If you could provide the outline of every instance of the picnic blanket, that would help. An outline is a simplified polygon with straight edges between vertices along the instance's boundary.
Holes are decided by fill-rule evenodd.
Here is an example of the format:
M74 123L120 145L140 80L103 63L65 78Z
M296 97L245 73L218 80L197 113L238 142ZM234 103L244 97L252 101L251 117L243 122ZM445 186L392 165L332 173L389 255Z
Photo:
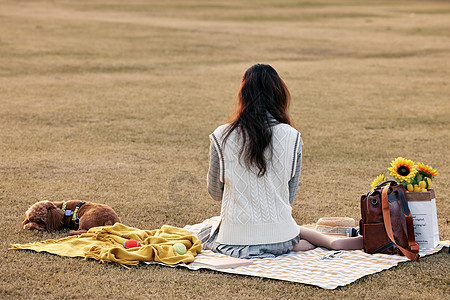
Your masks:
M187 230L167 225L163 226L159 229L149 231L126 226L117 222L115 225L98 227L91 228L88 232L77 236L71 236L57 240L48 240L40 242L24 244L12 244L10 249L20 249L33 250L39 252L43 251L62 256L75 257L92 258L104 262L114 262L123 265L136 265L140 262L151 260L169 265L193 262L195 257L201 250L201 242ZM177 243L183 243L187 249L187 253L183 255L176 254L172 246ZM123 248L123 243L131 239L137 240L143 246L127 249Z
M255 259L251 260L253 264L234 268L216 268L205 265L201 262L221 259L226 256L207 250L201 252L201 243L195 236L202 228L215 222L218 217L214 217L199 224L185 226L183 229L165 225L160 229L149 231L130 227L117 223L115 225L91 228L88 232L79 236L72 236L57 240L49 240L41 242L25 244L12 244L10 249L25 249L71 257L93 258L103 262L113 262L125 265L136 265L140 262L151 264L159 264L172 267L185 267L191 270L208 269L234 274L262 277L314 285L326 289L332 289L349 284L365 276L391 268L409 260L403 256L379 254L369 255L360 250L346 251L336 251L318 247L312 250L303 252L293 252L273 258ZM442 241L436 248L420 250L420 257L439 252L444 246L450 247L450 241ZM189 251L184 255L178 255L173 252L173 245L181 241ZM143 247L127 249L123 248L123 242L129 239L135 239L141 243Z
M366 253L361 250L343 251L336 251L318 247L312 250L303 252L293 252L273 258L256 259L252 259L253 264L230 269L218 269L203 265L202 262L210 259L226 257L224 255L205 250L195 257L194 263L186 264L180 264L175 266L185 267L192 270L209 269L227 273L261 277L308 284L320 287L326 289L332 289L349 284L362 277L382 271L396 266L400 263L409 261L406 257L397 255L375 254L371 255ZM183 228L195 234L198 233L203 227L213 223L219 217L215 217L204 221L200 224L186 226ZM431 249L421 249L420 254L421 257L438 252L445 246L450 246L450 241L442 241L438 247Z

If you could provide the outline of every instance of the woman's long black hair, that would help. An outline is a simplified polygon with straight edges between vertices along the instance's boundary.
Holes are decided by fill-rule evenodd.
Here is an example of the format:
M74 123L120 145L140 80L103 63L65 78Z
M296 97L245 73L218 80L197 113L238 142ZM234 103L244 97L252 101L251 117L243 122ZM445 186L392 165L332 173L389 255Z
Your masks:
M236 112L230 125L224 133L224 144L233 131L237 130L239 136L242 142L242 146L240 152L240 156L244 158L245 165L250 169L255 166L258 171L257 174L260 178L267 172L267 163L264 154L267 148L272 155L272 145L271 147L273 119L281 123L285 123L291 125L291 121L288 112L290 101L290 94L288 88L275 70L269 65L259 64L255 64L246 71L243 77L241 86L237 96L238 104Z

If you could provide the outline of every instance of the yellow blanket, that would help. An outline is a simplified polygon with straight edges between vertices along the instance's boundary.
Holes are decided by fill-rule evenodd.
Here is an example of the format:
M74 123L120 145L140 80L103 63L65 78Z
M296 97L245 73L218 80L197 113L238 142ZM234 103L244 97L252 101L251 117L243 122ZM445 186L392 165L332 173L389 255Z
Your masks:
M114 262L124 265L136 265L141 261L155 261L170 265L193 262L196 255L201 252L201 242L190 232L186 230L171 226L165 225L160 229L148 231L130 227L119 223L114 224L116 225L91 228L88 232L77 236L71 236L57 240L48 240L40 242L25 244L12 244L10 249L20 249L33 250L39 252L43 251L62 256L92 258L104 262ZM142 246L134 248L126 249L123 246L124 241L131 239L139 241ZM183 243L187 249L187 253L183 255L179 255L174 251L173 245L177 243Z

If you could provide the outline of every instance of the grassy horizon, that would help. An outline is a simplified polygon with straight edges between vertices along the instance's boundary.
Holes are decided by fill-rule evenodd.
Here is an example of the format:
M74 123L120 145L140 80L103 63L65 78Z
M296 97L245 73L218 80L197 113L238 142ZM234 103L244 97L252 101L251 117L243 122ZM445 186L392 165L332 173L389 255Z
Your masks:
M372 180L381 173L387 175L390 162L398 156L431 165L441 173L432 183L436 193L440 239L449 240L450 156L450 84L450 5L442 1L338 1L324 0L205 1L199 0L179 1L22 1L2 0L0 6L0 247L2 274L0 297L11 299L69 299L202 298L279 299L306 298L310 299L389 298L445 299L449 291L448 270L450 266L447 251L364 278L350 285L331 291L305 285L258 278L142 265L127 271L119 266L25 251L7 251L8 245L65 237L69 232L45 233L23 231L21 225L26 209L36 201L78 199L109 204L117 212L124 224L144 229L156 229L165 224L182 227L220 214L220 204L210 199L206 191L206 174L208 167L209 134L228 119L243 73L254 63L270 63L285 81L292 95L291 116L304 141L302 169L298 194L293 205L293 214L298 224L310 224L325 216L345 216L360 220L360 195L369 191Z

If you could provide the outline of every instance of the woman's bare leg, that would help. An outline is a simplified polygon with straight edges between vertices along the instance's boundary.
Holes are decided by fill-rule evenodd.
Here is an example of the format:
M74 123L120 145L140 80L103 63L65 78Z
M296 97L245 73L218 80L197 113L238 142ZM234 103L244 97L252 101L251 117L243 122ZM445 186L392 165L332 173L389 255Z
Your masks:
M331 249L340 250L359 250L363 249L363 238L362 236L358 236L356 237L338 238L332 241L331 244Z
M337 238L326 235L305 227L300 227L300 238L316 246L325 247L330 249L339 250L358 250L363 248L363 240L362 236L354 237L341 238ZM306 251L304 250L293 250L296 251ZM299 246L300 249L305 246Z
M304 251L311 250L315 248L316 248L316 246L307 241L303 239L301 239L299 243L295 245L294 246L292 250L293 251Z

